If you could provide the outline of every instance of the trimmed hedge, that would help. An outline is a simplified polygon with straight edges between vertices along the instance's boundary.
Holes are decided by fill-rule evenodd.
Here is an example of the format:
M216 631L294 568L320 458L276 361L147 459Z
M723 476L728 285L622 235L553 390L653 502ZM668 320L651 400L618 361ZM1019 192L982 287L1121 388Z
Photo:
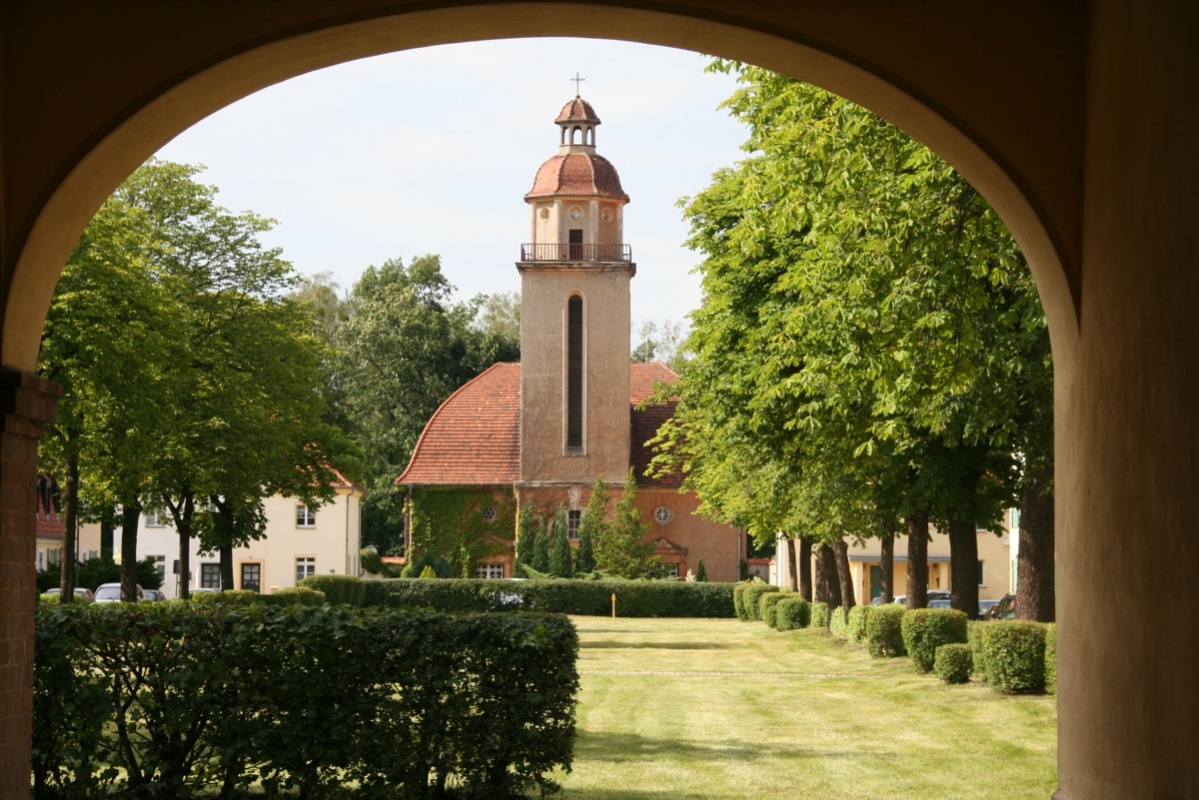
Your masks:
M829 630L832 637L839 640L848 640L847 611L842 607L838 606L829 610Z
M749 621L749 616L744 604L744 593L749 584L745 582L740 582L734 585L733 594L734 611L737 618L742 621Z
M205 592L190 594L187 601L200 606L246 607L261 601L264 596L251 590L225 590L216 592Z
M910 610L902 616L901 630L904 647L920 672L928 672L933 670L937 648L945 644L958 643L967 644L967 615L963 612L951 609L933 609L923 608Z
M866 638L867 619L875 606L858 604L850 609L847 621L848 640L853 644L860 645L865 644Z
M988 622L982 629L982 649L984 654L986 680L993 688L1004 693L1041 693L1045 686L1045 662L1046 632L1044 623L1014 620Z
M764 583L752 583L748 585L743 594L743 602L748 616L751 621L762 621L760 601L761 596L766 593L779 592L780 587L762 582Z
M810 609L810 627L828 629L830 622L830 610L827 603L821 602L816 602L811 604Z
M1049 622L1045 627L1045 692L1056 695L1057 683L1056 625Z
M937 648L934 661L934 670L937 676L946 683L957 684L967 683L970 679L973 663L969 644L961 643L948 643Z
M906 607L896 604L885 604L877 607L868 615L866 625L866 641L868 652L875 657L898 657L906 654L902 631L902 620L906 612Z
M784 591L777 592L768 592L761 595L759 602L760 615L767 624L772 628L778 628L777 619L777 604L788 596L787 595L791 593Z
M35 797L176 797L241 793L257 782L267 796L332 797L349 781L365 796L443 797L448 782L460 797L495 798L556 789L551 772L570 768L575 732L578 637L571 621L556 615L449 615L430 612L254 604L246 607L180 603L46 605L37 609L33 772Z
M811 607L810 603L797 594L789 593L779 601L774 610L777 629L781 631L799 629L808 627L810 621Z
M375 583L375 581L366 582L354 576L346 575L312 575L301 580L297 586L323 592L326 596L327 602L334 605L348 605L358 607L366 605L368 583Z
M391 579L365 581L367 606L428 608L445 612L469 612L534 610L547 613L600 616L611 616L613 594L617 595L617 615L625 617L684 617L729 618L734 615L732 600L735 584L638 580L580 580L558 579L516 581L473 579Z
M298 586L279 589L267 595L263 595L262 599L269 604L280 605L288 605L323 606L327 601L326 593L304 586Z

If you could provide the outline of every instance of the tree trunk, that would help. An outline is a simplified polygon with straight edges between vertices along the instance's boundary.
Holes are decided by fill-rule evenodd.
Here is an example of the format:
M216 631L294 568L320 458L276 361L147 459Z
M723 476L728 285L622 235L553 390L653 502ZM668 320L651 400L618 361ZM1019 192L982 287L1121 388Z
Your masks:
M108 507L103 510L100 523L100 558L114 559L115 517L115 511L112 507Z
M77 563L76 554L78 538L78 501L79 471L78 454L71 454L67 460L66 489L64 507L65 512L64 525L64 542L60 576L60 603L74 602L74 591L77 581Z
M880 573L880 603L887 604L893 602L894 598L893 576L895 533L891 532L881 540Z
M952 608L965 612L970 620L977 619L979 603L978 591L979 581L977 533L976 524L972 521L951 518L949 524L949 538L951 553L951 596Z
M908 566L906 607L910 609L927 608L928 567L927 558L929 536L928 531L929 526L927 512L920 510L907 518L908 538Z
M848 544L842 539L834 544L835 557L842 607L846 612L855 605L855 593L848 555Z
M831 608L841 606L841 593L834 549L825 544L821 544L817 550L815 588L815 602L824 602Z
M787 546L789 573L788 589L791 591L798 591L799 587L798 568L798 561L799 557L797 544L795 538L790 538L786 540Z
M137 536L142 507L140 501L134 500L122 503L121 561L120 567L122 590L122 599L127 602L134 602L138 601L136 568L137 562Z
M1034 483L1025 486L1022 492L1019 531L1018 576L1016 613L1018 618L1046 622L1055 621L1055 586L1054 563L1055 533L1053 492L1045 492L1043 486Z
M812 573L812 542L805 538L801 538L799 548L799 589L802 599L812 603L813 596Z
M192 536L192 525L194 517L194 498L188 490L184 490L180 502L173 504L168 500L167 504L174 520L179 539L179 562L178 575L179 589L178 598L187 600L190 596L190 540Z
M235 589L232 552L234 547L230 544L222 544L219 548L220 571L221 577L221 589L228 590Z

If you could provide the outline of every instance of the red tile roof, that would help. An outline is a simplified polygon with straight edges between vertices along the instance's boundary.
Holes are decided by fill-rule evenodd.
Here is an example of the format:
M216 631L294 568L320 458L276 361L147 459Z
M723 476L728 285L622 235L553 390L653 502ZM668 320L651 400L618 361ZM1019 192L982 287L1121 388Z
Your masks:
M564 106L555 120L556 123L583 122L589 122L595 124L600 124L600 120L591 105L577 95Z
M568 153L551 156L538 170L532 189L525 195L526 199L550 196L603 196L629 200L623 189L616 169L608 160L598 155L586 153Z
M512 483L519 478L520 448L520 363L497 363L461 387L442 404L428 422L414 450L408 467L395 483L404 485L494 485Z
M520 452L520 365L516 363L497 363L460 388L443 403L428 422L415 448L407 469L395 482L400 485L505 485L519 480ZM676 403L672 401L641 410L631 409L631 444L630 463L636 470L639 485L678 486L681 475L658 479L646 479L643 474L652 454L644 444L655 435L660 425L672 415ZM654 384L660 382L673 383L678 376L663 364L632 364L630 371L630 405L635 405L650 396Z

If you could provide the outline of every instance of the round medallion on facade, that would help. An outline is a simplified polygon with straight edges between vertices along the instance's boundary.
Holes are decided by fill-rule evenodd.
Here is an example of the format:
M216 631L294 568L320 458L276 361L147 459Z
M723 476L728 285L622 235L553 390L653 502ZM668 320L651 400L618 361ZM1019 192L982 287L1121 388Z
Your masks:
M607 223L612 221L612 213L611 209L604 208L601 213L601 218L603 222Z
M541 219L548 219L550 215L550 211L548 207L544 207L539 210L539 215Z
M664 525L671 521L672 517L672 512L667 507L657 507L654 512L654 517L657 522Z
M491 506L483 508L482 513L483 519L488 522L491 522L495 520L497 516L497 512L495 508Z
M581 218L583 213L581 208L576 206L570 209L570 215L572 219L577 220Z

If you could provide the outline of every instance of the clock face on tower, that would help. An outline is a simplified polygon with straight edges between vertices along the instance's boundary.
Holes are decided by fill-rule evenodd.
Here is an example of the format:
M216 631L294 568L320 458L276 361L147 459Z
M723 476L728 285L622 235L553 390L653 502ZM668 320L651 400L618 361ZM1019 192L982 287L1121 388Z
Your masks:
M573 207L570 211L570 215L572 219L577 220L582 217L582 212L581 208L577 207Z

